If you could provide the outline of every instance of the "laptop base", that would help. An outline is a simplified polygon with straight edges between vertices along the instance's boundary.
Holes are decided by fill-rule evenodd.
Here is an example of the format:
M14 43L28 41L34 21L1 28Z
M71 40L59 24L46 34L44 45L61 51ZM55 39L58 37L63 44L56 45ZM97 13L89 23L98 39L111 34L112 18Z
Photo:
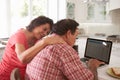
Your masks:
M80 59L83 63L87 63L85 62L89 61L89 58L84 58L86 57ZM107 64L102 64L100 65L98 66L100 67L105 66Z
M79 59L83 62L89 61L89 59L84 57L84 58Z

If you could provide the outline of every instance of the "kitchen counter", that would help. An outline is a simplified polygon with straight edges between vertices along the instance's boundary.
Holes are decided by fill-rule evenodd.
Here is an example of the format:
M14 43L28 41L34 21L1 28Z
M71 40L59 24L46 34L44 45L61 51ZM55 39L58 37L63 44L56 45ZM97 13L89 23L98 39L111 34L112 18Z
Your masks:
M1 45L0 43L0 61L4 52L5 46L6 45Z
M5 45L0 44L0 49L5 48Z

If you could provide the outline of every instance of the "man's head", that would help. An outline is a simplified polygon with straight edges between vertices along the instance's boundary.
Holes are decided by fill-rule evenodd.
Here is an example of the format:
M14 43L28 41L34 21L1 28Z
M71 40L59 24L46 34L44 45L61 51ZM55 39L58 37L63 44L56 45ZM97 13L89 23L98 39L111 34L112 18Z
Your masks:
M76 28L80 25L74 20L70 19L64 19L62 20L61 20L54 24L52 28L52 33L54 33L60 36L71 46L73 46L75 42L76 38L78 34L78 28Z

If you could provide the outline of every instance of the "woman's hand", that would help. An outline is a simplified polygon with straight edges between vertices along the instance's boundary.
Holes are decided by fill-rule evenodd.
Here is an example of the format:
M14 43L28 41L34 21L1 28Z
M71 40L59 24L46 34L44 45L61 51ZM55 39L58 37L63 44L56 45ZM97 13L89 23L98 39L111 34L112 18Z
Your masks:
M43 38L44 42L48 45L53 44L66 43L60 36L56 35L49 35Z

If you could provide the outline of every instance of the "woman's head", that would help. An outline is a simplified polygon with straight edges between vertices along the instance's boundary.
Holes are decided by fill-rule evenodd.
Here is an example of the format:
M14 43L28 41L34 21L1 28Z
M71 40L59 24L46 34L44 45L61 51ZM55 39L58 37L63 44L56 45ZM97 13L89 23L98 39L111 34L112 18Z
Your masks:
M77 35L78 35L78 31L77 26L79 26L79 25L75 20L69 19L65 19L61 20L54 24L52 28L52 33L59 34L57 35L64 36L64 40L71 46L73 46L75 42Z
M53 20L47 17L43 16L40 16L31 21L31 23L26 27L28 31L32 32L35 38L39 39L45 36L49 33L51 29L53 24Z

